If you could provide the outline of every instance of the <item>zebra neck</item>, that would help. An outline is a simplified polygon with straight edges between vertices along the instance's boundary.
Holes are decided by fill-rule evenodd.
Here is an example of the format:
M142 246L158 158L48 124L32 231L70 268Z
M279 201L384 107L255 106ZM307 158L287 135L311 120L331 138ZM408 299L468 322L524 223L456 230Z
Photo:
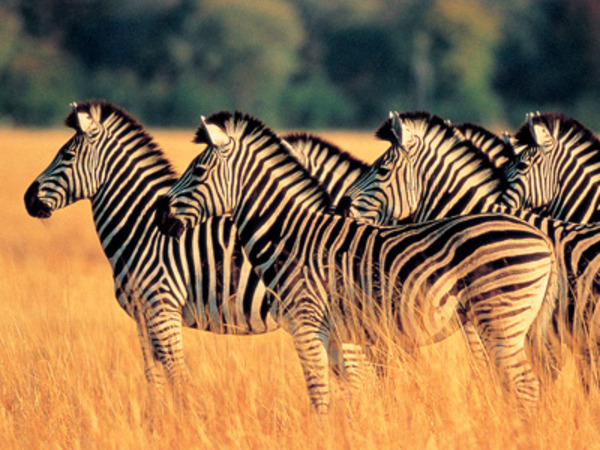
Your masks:
M158 230L154 224L154 206L158 197L166 192L175 180L168 162L153 150L143 147L134 152L120 152L121 154L107 163L103 181L97 193L92 199L92 208L95 225L103 250L113 266L131 260L137 248L141 247L139 243L148 239L153 235L158 234Z
M240 201L232 214L238 230L238 235L254 268L263 274L266 269L276 264L280 258L286 258L297 249L298 242L302 240L302 234L313 217L327 211L331 206L327 195L316 182L302 170L298 170L294 165L299 163L287 164L272 170L268 168L261 171L261 176L242 184Z
M305 162L304 165L310 173L325 189L331 197L333 206L337 206L340 200L346 192L362 174L368 170L369 166L342 150L317 138L306 142L302 151Z
M417 183L421 183L421 196L415 216L420 221L438 219L458 215L485 212L489 210L490 205L496 203L506 183L498 170L486 159L466 143L439 145L435 146L433 142L425 145L426 151L416 156L414 164Z
M571 222L587 223L600 221L600 159L597 154L598 150L590 145L586 148L582 145L577 149L570 148L559 157L554 158L550 163L553 168L549 188L551 199L547 209L551 216Z

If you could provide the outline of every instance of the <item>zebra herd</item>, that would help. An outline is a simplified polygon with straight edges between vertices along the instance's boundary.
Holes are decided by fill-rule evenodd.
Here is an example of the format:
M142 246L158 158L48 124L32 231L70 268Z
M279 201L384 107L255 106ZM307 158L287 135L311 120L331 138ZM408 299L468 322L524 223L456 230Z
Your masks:
M162 386L167 379L176 391L183 390L187 374L183 358L182 326L226 334L252 335L282 328L291 335L302 366L312 404L319 414L329 410L329 367L358 390L366 347L376 346L384 333L408 348L442 340L462 327L475 356L486 357L509 383L525 411L532 411L538 402L540 374L555 376L562 366L565 345L577 356L586 383L594 381L600 334L597 296L600 292L600 233L599 140L578 121L554 114L531 114L514 136L500 137L474 124L453 125L429 113L392 113L375 134L392 145L373 165L364 164L332 144L309 134L278 135L257 119L241 113L221 112L201 120L194 141L206 146L178 179L165 155L137 121L117 106L97 100L73 105L64 123L76 132L24 194L27 211L34 217L49 218L53 211L82 199L89 199L98 236L112 267L117 301L137 323L147 378L152 386Z

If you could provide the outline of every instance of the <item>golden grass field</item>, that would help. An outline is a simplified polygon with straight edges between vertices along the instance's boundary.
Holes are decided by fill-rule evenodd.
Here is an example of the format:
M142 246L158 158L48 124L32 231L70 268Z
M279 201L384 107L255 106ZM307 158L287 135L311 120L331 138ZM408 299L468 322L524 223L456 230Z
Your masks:
M556 383L545 387L538 414L526 422L520 420L513 400L495 382L492 374L473 365L460 335L420 350L412 361L391 361L388 377L368 380L352 411L338 386L334 391L332 410L328 417L318 422L311 410L302 373L290 339L283 331L256 337L228 337L184 329L185 356L192 378L187 394L189 407L181 413L168 398L161 407L153 407L144 376L142 357L134 323L116 304L110 268L98 244L87 200L71 206L43 221L27 216L22 197L29 184L49 163L59 148L72 134L67 127L56 131L0 129L0 256L2 287L0 294L0 438L1 448L159 448L249 448L332 449L396 448L415 449L478 448L569 449L600 448L600 396L597 388L585 396L571 362ZM193 131L150 131L181 172L199 148L190 143ZM386 147L368 134L328 132L323 135L370 162ZM360 153L361 147L374 149L373 153Z

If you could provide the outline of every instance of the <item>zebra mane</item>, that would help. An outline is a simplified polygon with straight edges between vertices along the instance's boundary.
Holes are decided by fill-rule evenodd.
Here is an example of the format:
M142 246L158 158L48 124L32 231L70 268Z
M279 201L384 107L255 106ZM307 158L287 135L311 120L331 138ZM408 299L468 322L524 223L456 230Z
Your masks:
M482 126L470 122L467 122L454 126L460 133L464 135L467 140L472 141L481 137L488 142L492 142L492 146L502 149L493 158L498 159L504 158L507 160L511 160L515 155L513 147L499 136L493 132ZM483 149L476 146L489 160L492 155Z
M272 145L276 146L278 154L285 155L282 164L295 164L296 170L303 173L303 177L311 180L315 189L318 194L319 200L326 208L330 208L332 204L332 200L330 195L314 176L301 164L296 159L290 152L286 145L284 145L281 138L271 129L266 126L261 120L236 110L233 114L228 111L221 111L210 116L206 119L206 123L214 124L224 129L228 129L228 124L234 128L243 127L244 130L240 140L250 137L254 138L257 134L268 140L260 147L265 148ZM195 135L194 143L209 143L208 137L205 132L204 127L199 127Z
M76 107L69 112L64 121L65 125L78 131L80 131L77 113L82 112L86 112L92 115L97 115L98 122L102 123L110 117L115 116L119 118L121 122L126 124L126 132L135 134L135 138L138 143L140 148L144 148L148 155L151 155L155 162L163 166L163 173L168 174L175 175L175 171L162 150L141 124L123 109L107 101L94 99L81 103L77 103Z
M357 169L363 171L367 169L369 165L352 155L348 152L343 150L338 146L318 136L304 132L295 132L284 136L284 140L293 145L295 143L299 142L310 143L312 149L319 147L326 152L328 158L335 157L348 163L349 165L349 171L353 171Z
M503 142L501 138L497 135L491 131L478 124L470 122L465 122L454 126L455 128L465 135L469 133L473 135L483 135L486 139L497 140Z
M449 137L455 133L451 125L445 122L440 116L424 111L413 111L411 112L404 112L399 114L401 121L421 122L426 124L427 128L440 127ZM380 127L376 130L375 135L378 139L391 142L393 144L398 140L393 130L392 119L391 117L384 121Z

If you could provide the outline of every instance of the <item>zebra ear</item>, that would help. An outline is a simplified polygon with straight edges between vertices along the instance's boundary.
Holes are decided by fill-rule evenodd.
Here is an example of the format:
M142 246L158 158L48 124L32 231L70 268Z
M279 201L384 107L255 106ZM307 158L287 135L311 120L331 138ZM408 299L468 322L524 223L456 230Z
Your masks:
M534 118L540 116L539 111L537 114L531 113L527 115L527 120L530 130L532 137L533 135L534 140L538 146L548 150L554 148L554 139L547 127L537 121L537 123L534 122Z
M89 137L93 134L96 129L97 131L98 126L97 122L92 118L91 114L87 111L77 111L77 123L79 130Z
M392 111L389 115L391 122L391 131L396 141L392 143L396 146L402 146L402 139L403 133L401 121L399 115L397 111Z
M198 129L196 133L195 142L198 143L205 143L219 148L224 146L228 144L231 138L225 133L225 131L218 126L213 124L208 124L204 116L201 116L201 122Z
M395 133L398 139L398 146L403 149L406 154L410 154L415 138L415 133L411 128L406 125L405 121L401 120L397 112L395 114L395 119L393 120Z

